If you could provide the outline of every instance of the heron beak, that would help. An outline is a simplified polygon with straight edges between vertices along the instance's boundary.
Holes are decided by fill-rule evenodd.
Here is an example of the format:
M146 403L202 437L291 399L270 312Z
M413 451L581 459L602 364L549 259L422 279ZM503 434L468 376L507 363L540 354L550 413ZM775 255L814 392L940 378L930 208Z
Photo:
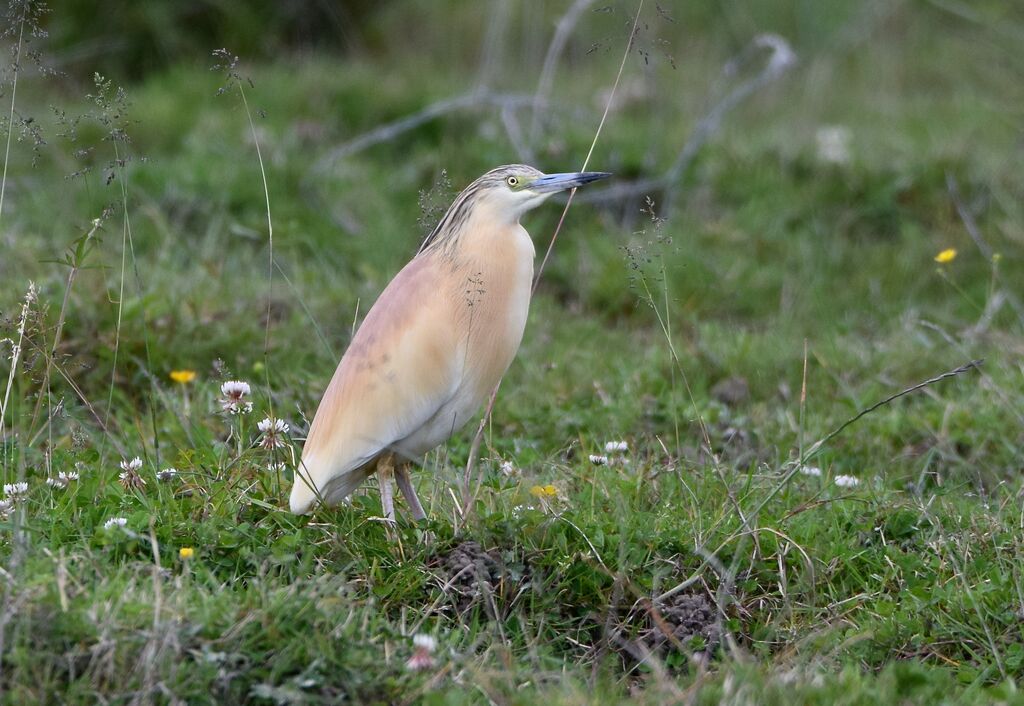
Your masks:
M528 186L529 190L535 193L552 193L578 187L611 176L611 173L599 172L580 172L576 173L565 173L549 174L539 177Z

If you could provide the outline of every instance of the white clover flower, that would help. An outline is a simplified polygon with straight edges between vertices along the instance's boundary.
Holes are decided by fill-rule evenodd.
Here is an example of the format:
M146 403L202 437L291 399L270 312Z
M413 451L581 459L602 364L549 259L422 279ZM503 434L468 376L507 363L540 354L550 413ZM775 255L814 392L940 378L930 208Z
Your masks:
M142 467L143 463L140 457L136 457L130 460L123 459L120 464L120 468L126 472L138 472Z
M0 520L7 519L14 507L13 501L7 500L0 500Z
M406 663L407 670L416 671L424 670L432 667L436 664L433 654L437 646L436 640L432 636L424 634L418 634L413 637L414 652L412 656Z
M607 465L609 461L608 457L604 455L591 454L589 457L590 462L594 465L600 466Z
M174 479L178 474L178 470L172 467L168 467L160 471L158 471L156 475L158 480L163 482L167 482Z
M268 470L273 473L279 473L283 472L287 470L287 464L284 462L275 462L277 463L272 463L268 466Z
M822 126L817 130L815 135L818 159L824 162L834 164L845 164L849 162L851 157L850 151L851 133L849 129L843 126Z
M851 488L859 485L860 481L857 477L846 475L838 475L834 478L834 482L837 486L845 488Z
M124 528L127 524L127 519L123 517L112 517L107 520L104 524L103 529L108 531L116 527L120 528Z
M141 475L138 471L142 468L143 462L139 457L135 457L131 461L123 460L120 465L123 470L118 476L120 484L127 490L142 490L146 484L146 480Z
M288 424L282 420L278 419L273 419L268 417L260 421L257 426L258 426L259 431L265 433L272 430L275 432L283 433L287 433L290 429Z
M243 414L251 412L252 408L252 402L243 398L249 395L251 390L250 386L247 382L234 380L223 383L220 388L221 392L224 397L220 400L222 410L230 414Z
M221 386L221 393L227 397L236 398L240 398L250 394L251 390L250 386L247 382L234 380L224 382Z
M800 466L800 473L807 476L817 477L821 477L822 473L821 469L819 467L811 466Z
M77 481L79 478L79 474L73 471L71 472L59 472L57 476L46 478L46 483L51 487L57 489L64 489L68 487L72 481Z
M510 461L503 461L499 467L500 472L507 477L515 477L520 474L520 470Z
M280 419L273 419L268 417L258 423L258 430L264 435L259 444L265 449L271 450L285 447L287 444L287 435L290 430L289 425Z
M146 481L138 473L127 471L119 474L119 483L127 490L142 490L146 484Z
M16 499L28 493L28 482L16 482L3 485L3 495Z
M437 645L436 640L433 636L425 634L416 634L413 638L413 643L416 648L426 650L432 653L436 650Z
M624 453L628 451L628 442L624 441L610 441L606 443L604 448L605 452L609 454L618 452L620 453Z

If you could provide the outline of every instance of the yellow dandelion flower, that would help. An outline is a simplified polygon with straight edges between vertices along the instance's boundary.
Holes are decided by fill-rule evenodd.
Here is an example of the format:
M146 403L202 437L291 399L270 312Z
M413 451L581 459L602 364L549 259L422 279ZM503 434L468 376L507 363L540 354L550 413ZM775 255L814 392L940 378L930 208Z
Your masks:
M529 491L531 494L539 498L552 497L557 496L557 488L551 484L543 486L537 485L532 486Z
M191 547L183 547L179 549L179 558L183 560L191 559L194 555L194 549Z
M196 371L192 370L173 370L168 374L172 381L183 385L194 381L197 375Z
M940 264L945 264L954 260L957 255L957 250L953 248L948 248L935 255L934 261Z

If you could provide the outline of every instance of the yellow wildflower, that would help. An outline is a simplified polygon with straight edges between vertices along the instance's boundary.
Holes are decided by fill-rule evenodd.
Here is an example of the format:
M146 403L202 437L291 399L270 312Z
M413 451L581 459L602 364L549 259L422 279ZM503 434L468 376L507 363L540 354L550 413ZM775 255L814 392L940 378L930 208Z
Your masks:
M194 381L197 375L196 371L192 370L172 370L169 374L172 381L183 385Z
M529 491L531 494L539 498L548 498L556 496L558 491L554 485L549 484L544 486L536 485L532 486Z
M179 549L179 558L183 560L191 559L194 555L194 549L191 547L183 547Z
M934 259L938 264L945 264L954 260L957 255L957 250L953 248L947 248L939 253Z

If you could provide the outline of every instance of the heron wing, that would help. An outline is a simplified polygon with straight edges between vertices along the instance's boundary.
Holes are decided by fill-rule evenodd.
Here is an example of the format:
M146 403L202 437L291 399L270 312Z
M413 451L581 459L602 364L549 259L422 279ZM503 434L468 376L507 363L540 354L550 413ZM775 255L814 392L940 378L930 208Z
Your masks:
M424 425L457 393L461 338L453 329L453 317L448 316L452 300L441 283L446 279L443 263L433 256L422 255L412 260L390 283L368 313L339 364L316 413L307 438L291 498L292 512L307 512L318 495L329 503L336 503L351 493L372 471L377 456Z

